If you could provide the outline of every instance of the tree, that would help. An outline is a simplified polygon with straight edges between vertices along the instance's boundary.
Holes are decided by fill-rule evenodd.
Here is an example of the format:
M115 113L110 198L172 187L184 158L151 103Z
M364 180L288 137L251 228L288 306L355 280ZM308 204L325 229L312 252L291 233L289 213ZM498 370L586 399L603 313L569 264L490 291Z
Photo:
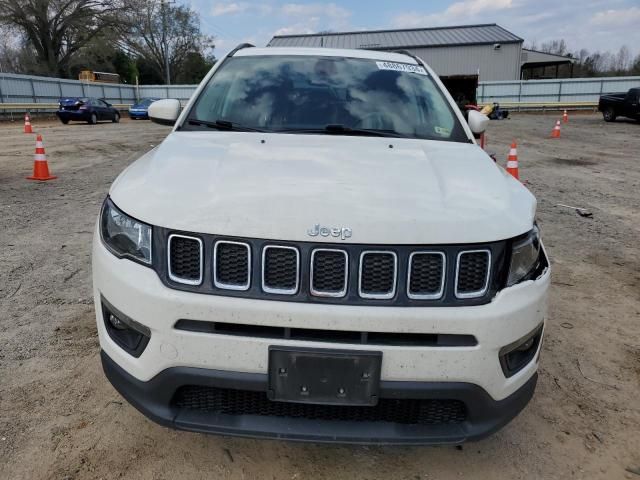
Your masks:
M13 36L9 29L3 28L0 31L0 73L5 72L11 72L18 71L21 67L19 64L19 51L20 49L16 42L12 41Z
M568 48L564 39L554 40L547 42L541 43L541 50L542 52L565 56L568 52Z
M139 83L145 85L149 85L162 84L165 80L162 76L154 67L151 61L143 57L136 57L136 67L139 73Z
M601 55L598 51L594 53L586 56L583 63L581 65L584 75L591 77L596 76L600 71L602 67L602 60Z
M123 83L135 84L136 78L139 74L135 60L125 53L124 51L117 49L114 53L112 63L115 73L118 73Z
M71 78L78 78L78 73L83 70L89 70L105 72L114 72L115 69L113 61L116 55L116 50L113 45L113 34L109 29L105 29L103 32L97 35L83 47L75 53L69 63L68 74Z
M167 66L170 73L169 80L175 81L179 74L181 64L192 54L200 54L204 59L205 53L213 48L213 37L201 35L199 17L195 11L184 5L170 5L163 1L131 0L126 11L127 21L122 24L122 34L120 38L120 46L130 54L147 60L154 71L163 79L167 79Z
M11 25L22 33L45 73L56 76L68 76L72 57L104 29L117 23L117 13L122 10L120 0L0 0L0 23Z
M629 74L633 75L640 75L640 54L638 54L634 59L631 66Z
M631 63L631 54L628 47L625 45L623 45L618 52L618 53L613 56L612 61L611 70L612 70L619 74L623 74L625 72L630 69Z
M181 84L199 84L204 77L215 63L215 58L212 56L204 56L201 52L194 51L187 54L181 64L175 77L175 82Z

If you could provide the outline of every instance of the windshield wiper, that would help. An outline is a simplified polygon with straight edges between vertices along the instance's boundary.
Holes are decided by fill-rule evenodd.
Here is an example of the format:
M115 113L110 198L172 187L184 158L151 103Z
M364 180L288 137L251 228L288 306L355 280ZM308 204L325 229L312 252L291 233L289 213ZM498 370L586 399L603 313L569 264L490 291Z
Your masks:
M355 128L339 124L331 124L327 125L323 128L310 128L267 130L241 125L231 121L223 120L207 121L203 120L191 119L187 122L191 125L204 126L220 130L235 131L262 132L291 133L308 133L323 134L346 135L355 135L385 137L397 137L402 138L407 136L393 130L383 129L373 129Z
M311 128L291 129L275 130L279 133L310 133L323 134L346 135L379 136L377 137L394 137L405 138L406 136L394 130L388 129L377 129L355 128L343 125L344 124L330 124L322 128Z
M252 127L244 126L231 121L223 120L208 121L192 119L187 122L191 125L205 126L210 128L214 128L219 130L257 132L266 132L266 130Z

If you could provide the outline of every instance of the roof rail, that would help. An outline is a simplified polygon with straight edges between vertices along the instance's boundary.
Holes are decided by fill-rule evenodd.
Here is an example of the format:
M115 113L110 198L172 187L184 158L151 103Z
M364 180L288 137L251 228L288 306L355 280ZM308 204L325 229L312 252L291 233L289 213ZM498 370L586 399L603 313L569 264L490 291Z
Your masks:
M412 53L408 50L404 49L399 49L401 50L392 50L391 53L394 53L406 55L414 59L419 65L423 63L422 62L419 57Z
M245 48L251 48L255 47L255 45L248 43L241 43L230 52L230 53L226 56L231 57L238 51Z

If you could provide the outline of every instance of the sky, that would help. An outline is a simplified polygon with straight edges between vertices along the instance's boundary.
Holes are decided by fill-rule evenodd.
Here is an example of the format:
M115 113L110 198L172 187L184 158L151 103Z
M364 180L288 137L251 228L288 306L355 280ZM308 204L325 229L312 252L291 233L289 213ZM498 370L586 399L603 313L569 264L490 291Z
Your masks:
M460 1L430 0L380 0L325 2L315 0L275 1L232 0L228 1L184 0L200 13L202 32L216 36L215 56L221 57L238 44L248 42L262 47L275 35L336 31L464 25L482 23L496 23L524 39L526 45L534 41L538 46L548 40L564 38L572 52L584 48L593 51L615 51L626 44L634 55L640 53L640 0L464 0Z

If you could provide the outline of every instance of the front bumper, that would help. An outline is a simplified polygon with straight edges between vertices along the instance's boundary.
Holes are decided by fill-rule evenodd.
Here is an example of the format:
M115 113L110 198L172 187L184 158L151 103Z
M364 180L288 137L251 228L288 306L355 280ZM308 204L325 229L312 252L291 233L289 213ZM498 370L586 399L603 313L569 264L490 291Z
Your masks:
M535 388L538 350L533 361L509 378L505 377L498 358L501 349L535 330L544 322L550 274L548 269L538 278L500 291L490 304L464 307L391 307L327 305L227 297L185 292L167 288L153 270L126 259L119 259L108 252L97 234L93 249L93 274L98 329L106 375L122 395L149 417L165 425L182 429L238 435L283 438L299 440L371 443L458 443L487 435L504 425L526 405ZM333 330L474 335L478 345L421 347L397 345L366 346L347 344L338 345L343 350L375 350L382 353L381 380L381 398L414 398L459 399L467 406L468 416L464 422L437 426L404 425L386 422L338 422L253 415L230 415L177 408L171 401L177 389L186 384L264 392L266 388L269 347L273 345L288 347L329 349L337 347L335 343L262 338L187 331L175 329L176 322L183 319L247 325ZM102 297L122 313L151 330L149 342L138 359L127 353L114 342L106 330L101 307Z
M102 350L101 355L104 372L117 391L138 410L159 424L176 429L227 435L329 443L386 444L455 444L482 439L505 425L523 409L532 397L537 381L537 374L532 375L515 393L500 401L493 400L483 389L470 383L450 382L408 382L382 381L380 388L381 401L388 399L399 404L404 399L444 399L461 401L468 407L465 421L425 425L365 421L355 420L327 420L316 418L299 418L260 414L251 411L234 415L178 406L175 402L175 394L181 387L192 385L237 391L259 392L266 403L267 375L202 369L189 367L173 367L161 372L148 382L142 382L129 375Z

